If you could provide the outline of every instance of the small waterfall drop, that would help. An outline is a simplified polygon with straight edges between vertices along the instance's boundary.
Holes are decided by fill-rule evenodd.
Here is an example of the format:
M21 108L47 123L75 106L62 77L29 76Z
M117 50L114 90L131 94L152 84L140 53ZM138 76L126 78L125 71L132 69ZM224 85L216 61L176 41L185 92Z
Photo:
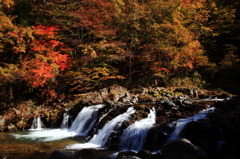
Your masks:
M69 112L65 112L63 115L63 120L61 124L61 129L67 129L69 126L69 121L70 115L67 113Z
M43 130L43 124L40 117L36 117L38 118L34 118L33 121L32 126L31 124L31 129L28 129L33 131L36 130Z
M97 120L98 110L99 109L103 107L103 105L93 105L95 106L84 107L79 113L76 118L73 122L69 130L69 131L74 132L79 135L82 136L86 136L88 133L92 128Z
M181 138L181 133L185 127L188 123L193 121L197 121L201 119L207 119L207 114L210 112L212 112L216 109L213 107L205 109L204 110L196 114L191 117L189 117L184 119L180 119L169 124L173 124L175 125L175 129L170 136L168 140L168 142Z
M85 135L91 130L95 123L97 119L98 109L102 108L105 105L93 105L95 106L84 107L78 115L76 119L74 121L71 127L72 128L67 128L67 124L66 124L69 118L69 114L68 116L67 113L62 122L62 124L61 129L40 129L40 122L42 126L42 124L40 121L40 117L39 119L35 118L31 129L29 130L40 130L42 131L37 131L29 132L31 133L25 135L19 134L12 134L17 138L28 138L34 140L46 142L51 141L59 140L70 137L82 135L83 136ZM62 128L65 127L65 129ZM39 125L37 126L34 125Z
M113 111L113 109L110 109L107 113L103 114L101 118L100 118L98 122L100 123L102 119L106 117L109 113Z
M65 147L68 149L73 149L90 148L95 148L104 147L106 143L107 142L109 137L114 130L122 125L123 122L129 118L131 114L135 113L135 109L132 107L130 107L126 112L114 118L110 121L106 123L104 127L95 135L93 137L88 143L82 144L76 144Z
M145 142L146 136L149 130L155 123L156 112L154 108L152 109L151 109L149 114L147 118L140 120L135 122L127 128L125 129L121 137L120 142L120 146L122 150L129 150L137 152L141 150L142 149Z

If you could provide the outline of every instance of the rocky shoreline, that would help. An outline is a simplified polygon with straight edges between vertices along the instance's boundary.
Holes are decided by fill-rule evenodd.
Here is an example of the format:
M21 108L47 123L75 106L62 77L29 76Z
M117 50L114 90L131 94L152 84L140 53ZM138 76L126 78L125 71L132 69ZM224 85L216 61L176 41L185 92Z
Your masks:
M143 149L137 153L131 151L127 152L119 152L113 157L119 159L175 159L212 159L216 158L223 159L236 159L240 156L238 152L240 133L240 98L237 96L232 96L226 93L222 92L205 91L191 88L177 88L170 91L165 88L160 87L154 88L146 88L131 90L117 85L92 92L77 95L70 101L64 101L54 106L35 106L30 102L22 103L17 107L10 110L4 115L0 117L0 131L13 131L30 128L32 121L34 117L40 116L46 127L51 128L59 127L63 117L63 113L67 111L71 116L73 120L84 106L99 104L104 104L105 106L99 110L99 118L107 113L107 116L101 120L97 126L98 129L104 126L106 122L110 120L114 117L125 112L128 107L133 106L136 111L131 117L131 119L123 123L122 129L124 129L135 121L146 117L152 107L156 108L156 124L148 132ZM79 158L88 159L113 158L112 153L118 151L118 139L121 132L112 133L107 144L108 150L83 149L69 156L69 155L57 150L53 152L51 159L62 159ZM208 107L216 107L215 111L209 114L207 119L197 121L193 121L187 124L181 135L182 139L167 142L168 136L167 131L172 131L168 124L179 119L189 117ZM93 129L90 136L96 133L97 129ZM88 155L89 153L94 154L94 158Z
M115 85L108 88L104 88L97 91L94 91L82 94L78 94L73 96L69 99L53 103L50 105L40 105L36 104L31 100L20 103L0 115L0 131L15 131L20 130L29 129L34 118L41 117L42 120L48 128L55 128L60 126L63 116L63 112L69 111L73 119L77 116L78 112L85 106L99 104L105 104L108 109L119 107L119 108L124 107L131 105L143 105L147 103L153 103L156 107L158 111L162 110L162 116L170 117L172 121L173 120L190 116L195 113L202 109L206 108L206 103L211 105L211 102L200 102L194 99L213 98L227 98L232 96L224 92L216 92L212 91L200 90L193 88L177 88L170 90L163 87L152 87L128 90L127 88L117 85ZM158 117L158 122L166 122L167 118L163 119ZM180 108L180 111L175 111L168 112L171 110L176 110ZM144 117L144 110L142 110L143 115Z

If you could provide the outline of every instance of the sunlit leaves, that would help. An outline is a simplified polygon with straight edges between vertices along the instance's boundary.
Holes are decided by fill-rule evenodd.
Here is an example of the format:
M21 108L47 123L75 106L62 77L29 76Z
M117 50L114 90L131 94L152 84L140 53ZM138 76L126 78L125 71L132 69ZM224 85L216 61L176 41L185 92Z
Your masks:
M70 51L64 44L56 39L55 36L58 30L56 26L41 26L25 27L17 27L12 31L6 32L4 37L2 37L3 45L2 55L1 58L5 59L5 63L11 64L12 62L21 71L21 75L17 77L15 78L21 80L26 80L31 86L36 87L43 86L50 80L54 80L57 75L61 72L69 68L69 63L70 59L66 53ZM11 57L15 57L14 59Z

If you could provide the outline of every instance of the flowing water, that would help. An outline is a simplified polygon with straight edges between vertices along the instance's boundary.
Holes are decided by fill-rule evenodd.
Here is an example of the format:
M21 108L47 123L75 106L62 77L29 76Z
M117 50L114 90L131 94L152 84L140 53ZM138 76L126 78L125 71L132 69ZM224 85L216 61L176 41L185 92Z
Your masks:
M67 151L63 148L68 145L81 142L81 138L68 138L60 140L49 142L39 142L35 140L27 139L25 138L20 140L16 138L11 134L13 133L6 133L0 132L0 159L49 159L49 158L54 150L60 150L65 152L66 153L71 153L73 152ZM27 132L15 132L15 133L23 135L27 135L29 132L25 131ZM42 131L37 131L40 132Z
M129 150L137 152L141 150L142 149L145 142L145 139L148 132L151 127L155 124L155 120L156 114L154 107L150 112L147 118L137 121L124 130L123 134L122 134L120 142L120 146L122 150Z
M25 158L34 159L46 159L50 157L51 153L55 150L60 150L66 153L72 153L78 149L92 148L99 149L103 149L105 148L110 136L114 131L118 131L118 128L122 126L122 123L130 118L131 114L135 113L135 109L131 107L124 113L115 117L110 121L108 121L87 143L83 143L86 141L86 136L95 125L98 119L98 110L104 106L102 105L96 105L94 106L84 107L73 122L71 127L67 129L68 125L69 115L65 114L63 119L61 128L57 129L42 129L43 126L40 118L34 119L32 126L30 130L39 130L37 131L25 131L14 133L0 133L0 158L13 159L21 159ZM147 118L135 122L124 130L120 138L120 150L129 150L137 152L143 148L146 136L149 130L155 123L156 113L154 108L152 108ZM214 111L214 108L209 108L198 113L191 117L175 121L169 124L170 125L174 126L174 131L170 135L168 142L177 139L181 138L181 132L189 122L207 118L207 113ZM102 118L103 118L110 112L104 114Z
M77 136L86 136L88 133L93 127L97 119L98 109L102 108L104 106L102 105L95 105L93 106L85 107L81 110L69 129L37 129L29 129L32 130L42 130L40 131L34 131L30 132L27 134L13 134L16 138L20 139L24 138L33 140L37 141L46 142L52 141L59 140L66 138ZM66 125L65 123L66 118L63 118L62 125Z
M180 119L169 124L169 125L172 124L170 125L175 125L174 131L173 131L168 140L168 142L181 138L181 133L185 127L188 123L193 121L197 121L201 119L207 119L207 115L209 112L213 112L215 108L213 107L206 109L194 115L194 116L183 119Z
M96 105L94 106L84 107L73 122L72 125L69 130L70 132L74 132L79 135L82 136L87 136L89 131L90 131L96 122L97 121L98 109L102 108L104 106L102 105Z
M105 124L105 126L95 135L93 137L88 143L82 144L77 144L68 146L67 149L74 149L91 148L100 148L105 146L106 142L107 142L109 137L114 130L122 125L123 121L127 120L130 116L131 114L135 113L135 109L134 111L133 107L129 107L131 108L128 108L127 112L124 113L112 119L112 120Z
M68 112L65 112L63 116L63 120L61 124L61 129L67 129L69 126L69 122L70 116Z
M37 130L35 131L42 130L43 130L44 125L43 124L40 117L36 118L35 117L31 126L31 129L30 130L34 131Z

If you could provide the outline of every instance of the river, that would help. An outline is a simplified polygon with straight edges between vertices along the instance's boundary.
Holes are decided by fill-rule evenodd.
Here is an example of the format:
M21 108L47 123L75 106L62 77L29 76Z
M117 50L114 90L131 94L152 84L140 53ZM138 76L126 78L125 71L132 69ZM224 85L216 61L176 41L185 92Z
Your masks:
M82 138L76 137L67 138L60 140L47 142L37 141L32 139L28 139L24 138L18 139L14 137L14 134L18 134L25 135L29 134L29 131L24 131L22 132L16 132L12 133L8 132L8 133L4 132L0 132L0 158L3 159L27 159L25 158L32 159L49 159L49 158L54 150L59 150L63 151L67 153L72 153L72 150L67 150L63 148L67 146L67 145L74 144L81 142Z

